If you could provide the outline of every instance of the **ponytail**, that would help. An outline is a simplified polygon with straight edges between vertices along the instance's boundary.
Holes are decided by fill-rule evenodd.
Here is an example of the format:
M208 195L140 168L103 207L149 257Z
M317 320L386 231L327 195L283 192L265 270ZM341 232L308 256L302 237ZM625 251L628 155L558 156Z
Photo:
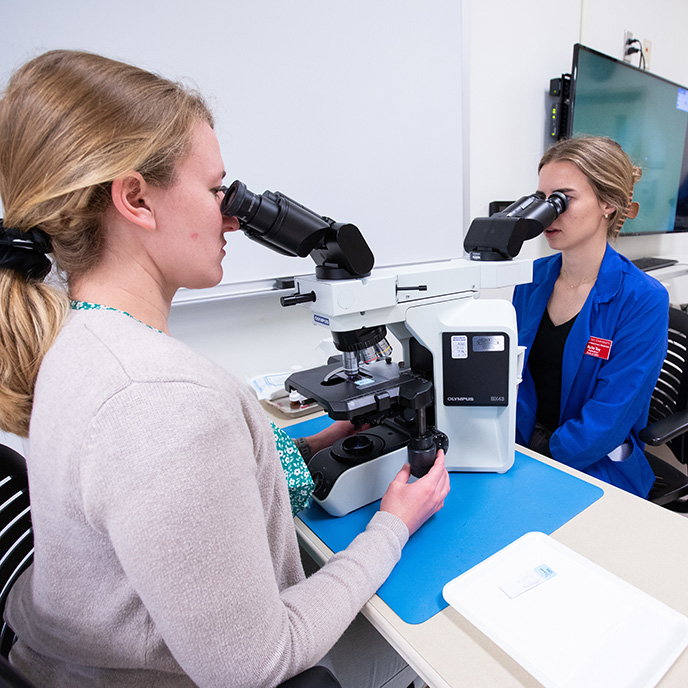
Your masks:
M12 269L0 269L0 429L25 437L28 435L35 383L39 368L45 354L52 344L62 325L69 308L69 301L65 291L31 279Z

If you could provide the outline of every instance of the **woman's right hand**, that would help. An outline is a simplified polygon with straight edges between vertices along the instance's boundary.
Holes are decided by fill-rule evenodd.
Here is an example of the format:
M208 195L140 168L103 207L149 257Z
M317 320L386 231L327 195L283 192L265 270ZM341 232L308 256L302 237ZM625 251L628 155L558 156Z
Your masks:
M405 464L390 484L382 498L380 509L397 515L406 525L411 535L428 519L443 507L445 498L450 488L449 474L445 468L445 459L443 450L439 450L434 464L426 475L409 484L410 472L410 464Z

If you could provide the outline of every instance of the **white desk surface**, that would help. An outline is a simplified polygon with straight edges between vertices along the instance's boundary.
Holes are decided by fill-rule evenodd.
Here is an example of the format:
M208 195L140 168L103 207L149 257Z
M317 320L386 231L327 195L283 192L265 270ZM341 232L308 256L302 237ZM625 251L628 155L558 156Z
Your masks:
M552 537L669 606L688 616L688 519L522 448L517 448L524 453L602 487L605 495L553 533ZM363 613L432 688L524 688L534 688L542 685L508 655L450 606L420 625L406 624L376 595L364 607ZM332 553L299 518L295 522L300 542L316 561L323 563ZM662 688L686 688L688 684L688 650L685 650L658 685Z
M647 274L653 277L662 283L669 293L670 301L673 305L677 305L688 303L688 256L682 256L674 255L669 257L677 259L677 263L667 267L650 270Z

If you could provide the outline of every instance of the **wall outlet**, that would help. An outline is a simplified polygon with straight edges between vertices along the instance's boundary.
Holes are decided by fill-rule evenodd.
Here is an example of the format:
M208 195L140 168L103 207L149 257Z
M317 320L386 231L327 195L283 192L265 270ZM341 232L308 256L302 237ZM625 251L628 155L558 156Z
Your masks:
M650 62L652 46L652 41L645 39L643 42L643 50L645 66L645 69L648 70L650 69Z
M631 55L627 53L630 41L633 39L633 32L626 30L624 33L624 40L622 54L624 62L631 62Z

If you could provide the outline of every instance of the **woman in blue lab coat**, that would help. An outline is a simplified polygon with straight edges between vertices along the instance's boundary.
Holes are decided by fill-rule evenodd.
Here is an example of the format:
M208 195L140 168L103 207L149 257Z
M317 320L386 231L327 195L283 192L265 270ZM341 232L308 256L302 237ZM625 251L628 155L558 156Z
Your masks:
M539 192L547 196L558 190L569 198L568 208L545 232L547 243L559 253L535 261L533 283L517 286L512 299L518 316L519 343L527 348L522 381L518 392L517 442L595 477L646 498L655 480L638 436L647 421L650 398L667 352L669 294L655 279L638 269L607 242L616 237L625 220L637 216L638 205L632 201L634 183L641 177L641 170L633 165L617 143L607 138L588 137L563 140L547 150L539 164Z

